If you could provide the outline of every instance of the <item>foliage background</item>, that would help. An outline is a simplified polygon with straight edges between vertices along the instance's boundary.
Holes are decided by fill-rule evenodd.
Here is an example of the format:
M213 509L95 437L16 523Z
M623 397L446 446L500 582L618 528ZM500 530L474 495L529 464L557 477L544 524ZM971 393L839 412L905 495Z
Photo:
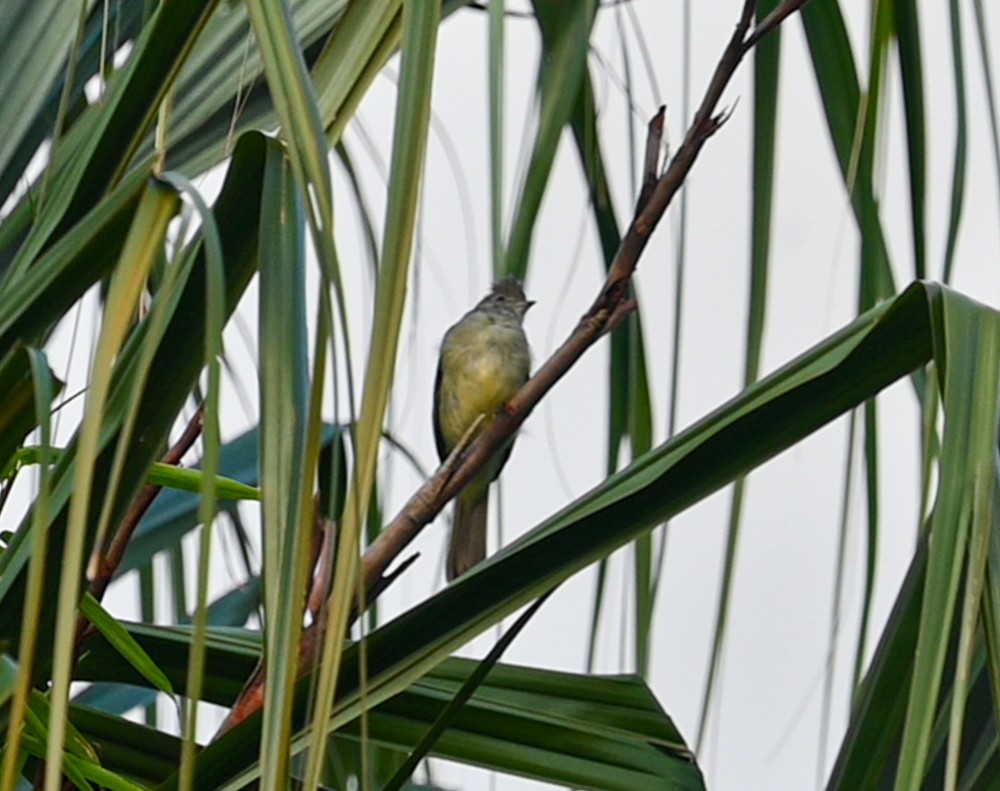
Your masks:
M841 620L825 726L824 687L839 542L848 423L845 418L756 471L747 490L721 690L699 758L712 788L801 787L826 774L846 724L866 558L864 468L852 467L854 488L847 510ZM653 405L653 446L668 437L680 239L685 236L683 314L675 424L682 429L741 390L746 349L748 254L753 192L750 152L755 95L748 61L725 96L735 114L706 148L687 185L686 226L676 203L643 258L637 278ZM434 461L428 417L436 345L445 328L486 289L490 274L486 11L462 9L441 25L425 183L387 430L429 469ZM792 18L783 36L767 330L760 348L762 374L783 364L855 317L866 275L856 228L832 146L800 22ZM600 9L589 55L606 166L620 223L628 219L646 120L662 101L668 105L668 140L675 145L685 129L684 90L698 98L739 11L637 1ZM949 8L960 8L970 160L954 263L954 285L986 303L998 300L991 264L1000 245L989 109L972 4L920 4L927 135L927 275L941 279L951 209L952 141L959 122L952 71ZM672 521L648 665L649 683L691 744L697 738L731 496L721 492ZM526 531L605 478L608 344L604 341L561 383L526 425L503 483L504 542ZM564 131L527 262L529 293L539 303L527 321L537 359L545 358L591 300L604 272L579 164L569 133ZM920 414L911 383L903 380L880 397L878 569L866 655L870 654L912 556L920 510ZM896 283L906 284L916 272L910 205L912 192L895 49L888 47L885 92L877 95L879 130L873 139L874 181ZM581 671L587 666L596 568L572 577L539 612L505 657L509 661ZM382 238L399 62L395 57L368 92L344 138L358 172L377 240ZM540 43L533 19L513 15L507 23L505 159L507 185L502 216L510 220L527 159ZM361 212L342 165L333 165L338 251L350 307L356 383L362 377L374 300L373 268L366 252ZM634 579L631 549L611 558L593 665L604 673L636 669ZM252 335L260 293L251 285L225 341L231 372L221 395L224 442L254 423L259 409ZM422 559L387 595L379 611L383 623L439 588L443 518L414 544ZM842 3L863 87L880 42L869 35L869 19L895 4ZM423 477L390 449L381 452L379 503L391 515ZM72 320L51 341L50 365L74 393L85 372L84 342L68 343ZM242 579L232 535L222 532L226 556L214 560L211 599ZM33 485L27 474L0 515L5 530L15 526ZM133 618L137 579L124 579L115 592L114 613ZM436 781L479 787L485 778L448 767L435 774ZM67 407L59 421L55 444L64 446L80 414ZM94 291L80 317L79 339L93 338ZM176 595L163 583L157 605L158 618L168 621ZM195 182L210 202L223 177L217 172ZM465 650L480 656L494 640L489 631ZM256 532L255 506L240 507L251 537ZM306 270L307 294L320 290L317 266ZM691 74L684 75L684 42L691 43ZM325 409L326 419L348 419L342 400L340 410ZM162 706L159 721L170 725L170 706ZM998 24L987 19L986 41ZM185 547L192 563L195 537Z

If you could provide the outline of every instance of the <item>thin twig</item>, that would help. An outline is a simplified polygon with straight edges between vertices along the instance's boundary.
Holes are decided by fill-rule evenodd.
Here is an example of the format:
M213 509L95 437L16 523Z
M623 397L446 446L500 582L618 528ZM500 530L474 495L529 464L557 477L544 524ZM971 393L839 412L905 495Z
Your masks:
M136 496L114 534L108 542L106 548L98 562L97 573L87 589L98 601L102 599L124 556L128 544L141 519L147 511L163 487L159 485L146 484ZM203 410L199 407L176 442L166 453L161 460L165 464L178 465L201 434L203 425ZM76 643L78 650L83 641L92 633L92 627L84 617L78 619Z
M689 173L703 145L725 122L728 115L716 111L720 98L748 49L746 44L756 5L755 0L746 0L737 26L721 57L691 126L662 176L657 177L650 190L645 182L638 201L634 218L622 240L604 283L594 303L563 344L508 403L492 423L471 445L452 474L443 466L414 494L399 513L382 531L363 557L363 578L367 589L371 589L392 561L506 442L520 426L541 399L593 343L620 323L636 306L629 296L629 284L646 244L673 197ZM645 173L655 172L662 133L664 112L662 108L649 124L646 150ZM772 27L782 20L776 16Z
M261 658L231 708L229 713L217 731L214 740L226 733L263 706L265 690L265 666ZM326 621L320 612L303 631L299 646L298 667L296 680L303 678L313 666L316 652L322 644L323 631ZM365 606L370 605L412 565L420 556L416 553L401 562L393 571L380 577L368 591ZM359 612L353 612L350 619L351 623L358 616Z
M303 631L299 650L297 678L304 676L314 665L314 652L322 643L327 618L323 617L322 608L326 602L330 585L330 576L333 567L332 536L336 531L334 524L328 523L323 526L324 538L320 556L313 566L318 566L307 602L307 608L312 621ZM244 686L216 734L216 738L229 730L262 706L264 698L264 668L261 660ZM383 573L388 563L398 555L402 547L395 548L385 544L382 551L393 552L374 579L364 578L365 603L363 607L355 606L348 623L351 623L411 565L420 555L413 555L388 574ZM479 416L468 429L435 474L441 485L429 488L431 501L441 497L441 488L451 475L465 452L472 443L484 421L484 416ZM421 491L428 488L426 484Z
M90 592L100 601L110 581L120 564L128 544L141 519L162 489L162 485L146 484L136 497L114 535L108 543L104 556L99 563L98 572L90 587ZM203 410L199 407L188 423L180 437L161 459L162 464L178 465L201 434L203 427Z
M337 544L337 523L323 515L318 504L314 509L315 531L318 535L317 547L311 567L315 569L312 585L307 598L307 612L314 622L317 618L328 595L335 562L335 552Z
M644 163L643 181L636 205L636 212L647 204L656 186L659 176L659 168L664 119L666 110L665 106L661 106L658 111L650 121L647 127L647 140Z
M774 30L789 16L802 8L810 0L786 0L773 9L771 13L756 26L754 30L744 43L744 50L748 51L764 37Z
M471 430L437 471L420 487L364 554L362 574L368 605L416 558L411 558L387 576L386 569L402 551L508 440L547 392L601 336L616 328L637 306L629 294L631 276L652 233L690 171L704 143L728 120L729 111L717 112L716 106L742 59L760 39L808 0L786 0L748 36L756 7L756 0L746 0L736 29L724 51L686 136L661 177L657 176L664 112L662 107L648 126L644 181L633 220L621 242L598 297L563 344L505 406L481 435ZM222 729L229 730L263 705L263 674L259 667L244 689ZM317 651L323 638L319 620L303 631L299 654L299 678L315 665Z

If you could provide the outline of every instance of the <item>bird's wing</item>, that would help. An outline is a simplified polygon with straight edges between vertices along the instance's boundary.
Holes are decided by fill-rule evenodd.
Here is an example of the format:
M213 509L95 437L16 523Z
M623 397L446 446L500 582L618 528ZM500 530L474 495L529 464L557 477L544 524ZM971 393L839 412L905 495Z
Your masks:
M439 359L435 380L432 413L432 417L433 427L436 445L440 460L443 462L447 457L450 449L448 448L443 435L439 418L438 409L440 404L442 376L443 375L441 362Z
M500 449L497 453L495 457L498 461L495 472L491 480L496 480L499 476L501 471L506 464L512 452L514 441L513 436L508 442L505 447Z

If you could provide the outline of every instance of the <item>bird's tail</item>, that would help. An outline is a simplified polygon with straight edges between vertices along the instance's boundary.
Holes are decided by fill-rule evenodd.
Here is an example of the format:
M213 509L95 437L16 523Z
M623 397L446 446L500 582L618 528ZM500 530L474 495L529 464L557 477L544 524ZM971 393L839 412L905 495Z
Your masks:
M488 490L479 497L467 497L465 491L456 498L456 506L447 559L446 575L449 582L460 576L485 558L488 504Z

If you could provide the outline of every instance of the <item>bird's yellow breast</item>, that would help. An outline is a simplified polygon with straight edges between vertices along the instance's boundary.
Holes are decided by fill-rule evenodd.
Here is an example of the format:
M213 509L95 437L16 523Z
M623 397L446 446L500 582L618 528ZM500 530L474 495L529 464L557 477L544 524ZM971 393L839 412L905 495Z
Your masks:
M473 313L449 330L442 344L440 397L438 416L441 432L447 446L454 447L479 415L486 415L487 421L514 395L527 379L530 365L530 357L526 338L519 322L501 322L478 316Z

